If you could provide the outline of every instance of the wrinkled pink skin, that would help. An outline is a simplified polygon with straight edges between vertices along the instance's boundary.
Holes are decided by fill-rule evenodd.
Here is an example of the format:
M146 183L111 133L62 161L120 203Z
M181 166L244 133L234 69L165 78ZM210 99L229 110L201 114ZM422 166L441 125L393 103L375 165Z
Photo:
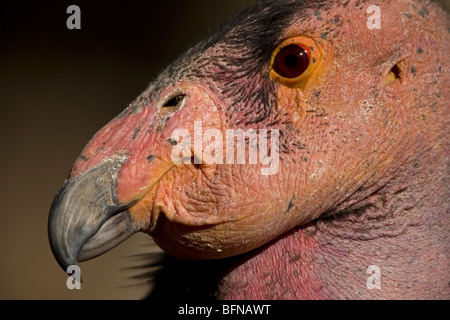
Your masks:
M374 173L373 185L346 196L350 196L339 208L363 208L359 212L347 215L341 211L334 218L317 220L307 226L298 228L261 249L224 277L220 290L219 298L232 299L417 299L450 299L450 217L448 207L449 191L448 158L449 152L448 115L450 80L450 59L449 20L432 5L425 2L397 1L384 1L380 4L383 27L377 32L368 32L364 25L366 4L361 4L356 12L354 2L350 2L351 10L337 10L323 20L339 15L351 21L340 29L339 41L333 42L338 58L327 80L330 86L325 89L332 97L334 89L339 101L338 105L351 105L355 110L353 121L364 136L367 117L379 118L370 125L378 125L378 135L392 138L395 144L372 141L365 146L369 149L375 142L383 145L394 160L384 171ZM402 52L400 82L388 87L383 80L388 67L396 62L393 53L396 49ZM365 284L370 275L366 271L370 265L380 266L381 275L381 289L369 290ZM330 122L337 123L338 112L330 104ZM428 9L429 15L422 19L417 11L424 7ZM367 114L364 100L374 103L374 109ZM327 136L326 144L335 145L338 139ZM349 86L333 88L335 79ZM374 100L373 91L379 91L378 97ZM354 203L355 196L364 200ZM356 151L358 144L351 141ZM345 153L344 157L355 155ZM408 12L413 18L407 18Z
M448 188L449 121L448 114L450 79L450 38L447 15L428 1L381 1L382 25L380 30L369 30L366 25L368 1L351 1L344 7L340 2L328 13L322 12L321 18L295 22L286 31L286 38L307 34L324 49L324 59L319 73L303 89L289 88L277 83L278 107L285 112L284 119L301 132L301 140L306 147L281 155L279 173L272 176L261 176L261 165L182 165L170 167L170 147L166 142L175 128L186 128L192 132L193 121L202 119L211 128L240 127L225 121L226 102L205 83L181 83L165 90L170 92L183 88L190 98L184 107L169 120L162 130L154 132L161 119L155 106L144 108L137 113L114 121L97 135L82 154L89 160L78 160L71 177L78 176L104 159L123 153L130 157L118 177L118 198L124 203L137 198L141 200L131 211L141 230L149 233L164 250L175 256L186 259L221 258L256 250L243 257L241 264L224 276L217 297L225 299L271 299L450 298L449 282L450 270ZM366 268L375 264L381 269L381 289L368 290ZM389 72L396 63L400 70L400 79L390 83L386 81ZM294 131L280 124L279 128L287 132L286 144L295 142ZM221 46L207 50L205 55L224 50ZM156 154L156 161L150 163L144 159L151 154ZM321 115L304 112L309 109L320 110ZM132 140L138 124L150 130L141 129Z

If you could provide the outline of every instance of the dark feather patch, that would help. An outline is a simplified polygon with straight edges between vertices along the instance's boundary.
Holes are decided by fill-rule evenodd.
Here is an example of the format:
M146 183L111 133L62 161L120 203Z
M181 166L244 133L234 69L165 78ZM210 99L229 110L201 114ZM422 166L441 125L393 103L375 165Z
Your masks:
M184 302L193 300L211 301L216 299L216 293L222 277L230 268L234 267L238 260L237 257L218 260L204 261L185 261L174 258L162 252L154 252L146 254L139 254L133 258L142 262L141 263L126 269L141 270L142 272L131 278L146 282L151 288L149 295L145 299L156 301ZM135 285L143 285L141 282Z

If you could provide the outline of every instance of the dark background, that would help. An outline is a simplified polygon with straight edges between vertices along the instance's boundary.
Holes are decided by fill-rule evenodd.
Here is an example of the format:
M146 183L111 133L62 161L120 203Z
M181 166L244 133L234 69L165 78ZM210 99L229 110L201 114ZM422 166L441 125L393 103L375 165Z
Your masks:
M83 279L82 290L69 291L66 286L67 276L59 267L53 257L47 239L47 217L52 200L70 171L72 164L91 137L139 95L157 73L210 30L214 30L236 11L252 4L254 0L200 1L149 1L104 2L82 1L66 2L30 1L2 2L0 6L0 196L1 205L0 226L1 241L0 246L0 299L135 299L143 297L150 289L146 281L130 278L143 270L128 269L140 263L134 255L152 250L151 239L145 234L136 235L112 251L94 260L80 264ZM67 6L77 4L81 10L81 30L67 30Z

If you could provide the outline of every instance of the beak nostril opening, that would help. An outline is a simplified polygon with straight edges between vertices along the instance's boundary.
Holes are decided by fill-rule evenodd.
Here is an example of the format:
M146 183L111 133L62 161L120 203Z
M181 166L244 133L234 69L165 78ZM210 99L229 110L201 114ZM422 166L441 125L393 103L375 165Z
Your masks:
M185 95L183 94L179 94L171 98L162 106L162 110L164 110L174 112L179 110L180 109L185 97Z

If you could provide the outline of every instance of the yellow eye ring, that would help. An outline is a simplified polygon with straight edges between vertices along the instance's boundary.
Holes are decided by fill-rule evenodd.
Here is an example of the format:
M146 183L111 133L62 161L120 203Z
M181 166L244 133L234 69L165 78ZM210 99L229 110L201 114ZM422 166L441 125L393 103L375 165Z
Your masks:
M303 36L293 37L282 42L274 52L272 56L270 76L272 80L276 81L286 86L300 88L304 86L311 75L320 63L322 56L321 51L315 42L315 41L308 37Z

